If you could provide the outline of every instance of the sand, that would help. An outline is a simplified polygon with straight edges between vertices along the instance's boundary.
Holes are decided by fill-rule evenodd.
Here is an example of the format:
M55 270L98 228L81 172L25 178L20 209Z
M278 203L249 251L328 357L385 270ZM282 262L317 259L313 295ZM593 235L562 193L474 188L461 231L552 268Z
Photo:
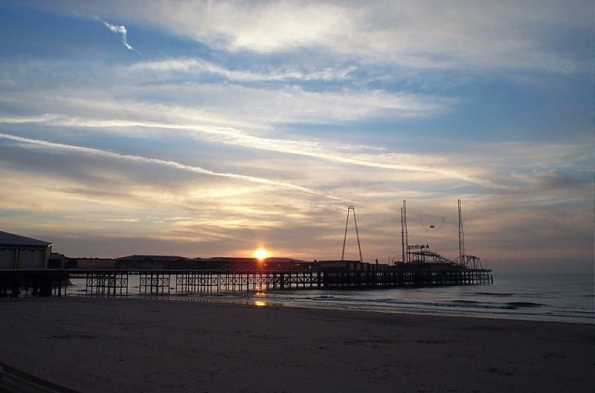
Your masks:
M0 361L54 383L85 393L102 392L415 392L595 392L595 325L395 314L386 314L268 306L264 307L163 300L138 299L72 298L0 299Z

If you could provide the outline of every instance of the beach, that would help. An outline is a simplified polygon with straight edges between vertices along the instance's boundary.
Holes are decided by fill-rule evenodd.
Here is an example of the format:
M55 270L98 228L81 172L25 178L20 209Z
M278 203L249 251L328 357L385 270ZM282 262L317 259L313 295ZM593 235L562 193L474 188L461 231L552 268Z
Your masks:
M585 324L403 314L388 314L358 311L229 304L164 299L67 297L6 299L0 300L0 361L15 368L56 384L84 393L104 392L392 392L593 392L595 384L595 325Z

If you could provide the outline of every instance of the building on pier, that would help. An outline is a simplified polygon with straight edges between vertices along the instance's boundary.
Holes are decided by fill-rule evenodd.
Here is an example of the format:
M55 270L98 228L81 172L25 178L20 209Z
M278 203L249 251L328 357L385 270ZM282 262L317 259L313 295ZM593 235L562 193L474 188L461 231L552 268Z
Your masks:
M260 260L256 258L236 257L189 258L177 256L155 255L132 255L115 259L115 263L114 267L117 269L158 270L201 270L224 271L269 270L296 270L311 269L312 262L308 262L290 258L281 258L273 257Z
M6 232L0 231L0 269L44 269L48 267L48 262L51 255L52 243L22 236Z

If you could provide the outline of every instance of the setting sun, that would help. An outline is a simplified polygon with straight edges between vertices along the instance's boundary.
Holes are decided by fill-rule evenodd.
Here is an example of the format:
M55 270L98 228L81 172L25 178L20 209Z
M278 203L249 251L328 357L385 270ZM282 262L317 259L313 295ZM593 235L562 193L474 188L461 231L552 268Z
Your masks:
M261 261L267 258L269 254L267 250L263 248L258 248L254 253L255 257L260 261Z

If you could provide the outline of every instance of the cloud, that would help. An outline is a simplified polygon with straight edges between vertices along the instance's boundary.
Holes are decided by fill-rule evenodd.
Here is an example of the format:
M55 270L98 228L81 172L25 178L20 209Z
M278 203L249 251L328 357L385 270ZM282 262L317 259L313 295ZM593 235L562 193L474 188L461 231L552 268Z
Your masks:
M358 69L356 66L350 66L328 67L313 70L301 69L287 65L267 68L267 70L259 72L255 72L250 70L232 70L211 62L198 58L169 58L171 59L136 63L129 68L134 71L151 71L161 75L169 73L180 73L188 75L208 74L217 75L234 82L257 82L306 81L343 81L349 78L350 74Z
M450 178L486 187L499 188L502 187L479 177L470 175L449 166L442 160L437 161L427 156L389 153L369 147L303 140L287 140L261 137L245 133L229 127L215 127L126 120L121 121L84 119L74 117L58 118L47 115L49 125L60 127L109 128L145 128L161 130L176 130L188 132L197 137L231 145L247 148L314 158L330 162L360 166L360 167L414 172L418 174L425 173L436 178ZM21 137L0 134L1 137L17 140ZM57 144L50 145L69 149L74 147ZM37 141L34 143L49 146L49 142ZM374 150L373 154L360 152L362 150ZM169 161L167 165L180 165L180 169L186 167ZM29 144L35 141L26 139ZM0 117L0 123L5 120ZM203 169L204 173L210 172Z
M343 88L315 89L300 85L300 82L333 80L335 82L345 76L346 70L315 70L311 72L272 70L271 72L232 71L229 68L217 67L214 71L234 82L263 81L266 82L274 80L281 82L277 84L223 83L219 80L196 80L196 74L187 73L178 78L172 76L167 71L161 72L147 71L135 66L106 72L102 68L95 71L104 73L103 77L84 86L74 84L70 75L62 75L58 80L47 68L38 71L48 77L40 77L41 89L52 89L52 95L37 95L33 103L30 96L33 91L40 91L38 84L16 88L10 96L0 97L7 104L23 106L30 109L32 104L47 112L96 113L111 105L120 105L123 96L127 105L137 102L146 103L150 101L166 102L169 110L175 109L178 115L184 110L196 113L200 110L203 114L223 120L222 125L240 122L258 124L258 128L275 123L337 124L357 120L384 119L412 119L413 118L434 117L451 111L458 103L458 98L397 91L347 84ZM200 62L190 64L201 64L200 69L214 70L214 65ZM59 73L64 64L47 65ZM10 72L16 76L21 71L15 66ZM148 67L159 67L165 63L149 63ZM154 118L156 113L147 113Z
M323 161L325 166L336 165L351 165L350 173L372 180L373 176L364 172L368 169L379 169L379 182L387 179L387 173L398 173L400 178L412 182L440 182L443 186L448 183L473 185L500 192L510 192L527 187L529 179L536 179L545 171L566 171L576 167L584 172L582 177L592 173L589 151L583 146L527 142L511 142L483 144L472 144L465 147L466 153L463 157L456 153L403 153L372 145L357 145L346 142L300 138L294 139L277 138L245 132L251 128L240 124L221 124L222 120L203 118L203 114L160 105L150 106L136 104L127 107L129 118L108 120L51 114L28 117L0 117L0 123L19 124L30 122L53 128L98 129L100 133L131 135L132 130L140 136L146 136L148 129L156 136L168 137L173 132L179 132L178 137L184 136L199 141L205 141L243 148L247 151L262 151ZM169 113L173 118L157 118L150 120L152 113ZM115 103L113 110L117 111L119 106ZM149 118L146 120L136 120L132 118ZM95 102L94 107L102 106ZM492 153L486 156L486 150Z
M456 255L456 207L456 198L463 199L470 252L494 260L586 256L592 268L593 139L592 132L592 49L592 2L568 1L438 2L379 2L290 0L281 2L191 1L148 0L85 2L58 0L35 5L47 9L48 26L61 19L64 34L45 37L52 42L29 46L23 56L13 56L0 64L0 87L8 93L0 96L0 177L6 185L0 199L4 226L15 228L46 228L50 240L59 233L90 239L69 243L105 242L113 253L159 251L193 255L236 254L256 239L274 242L276 250L319 258L339 256L347 204L357 206L365 258L394 256L401 199L408 199L411 215L411 235L447 255ZM70 42L58 40L89 23L102 24L119 37L127 50L135 50L127 41L128 28L106 22L120 19L151 33L151 55L132 65L103 61L105 54L95 49L71 52ZM441 232L428 233L413 212L436 218L449 214ZM59 57L44 49L50 44L64 49Z
M229 178L273 187L274 188L281 188L320 196L324 195L317 191L289 183L277 181L251 176L229 173L220 173L199 167L183 164L170 160L164 160L139 156L120 154L92 148L57 143L36 139L27 138L6 134L0 133L0 138L2 138L21 143L34 145L50 149L56 149L94 155L98 155L110 158L157 165L200 174L205 175ZM347 200L328 195L324 196L331 199L347 201Z
M144 1L141 7L133 3L110 2L106 5L83 4L79 5L69 3L69 7L105 14L107 10L140 23L149 23L173 34L188 37L220 50L233 52L250 51L264 54L293 52L304 48L321 49L330 54L364 59L369 63L390 63L413 69L432 69L436 68L486 70L494 69L537 70L561 73L590 72L590 63L583 58L569 56L564 50L563 34L573 31L588 37L592 34L592 5L591 1L547 2L527 0L520 3L512 1L491 2L457 1L446 4L438 1L403 3L398 1L382 2L289 1L252 3L225 1L178 1L175 5L165 0Z
M122 42L126 48L137 53L140 55L142 54L130 45L128 44L127 39L127 30L125 26L121 25L113 25L108 23L108 22L101 20L106 27L111 31L114 33L120 34L122 38Z

